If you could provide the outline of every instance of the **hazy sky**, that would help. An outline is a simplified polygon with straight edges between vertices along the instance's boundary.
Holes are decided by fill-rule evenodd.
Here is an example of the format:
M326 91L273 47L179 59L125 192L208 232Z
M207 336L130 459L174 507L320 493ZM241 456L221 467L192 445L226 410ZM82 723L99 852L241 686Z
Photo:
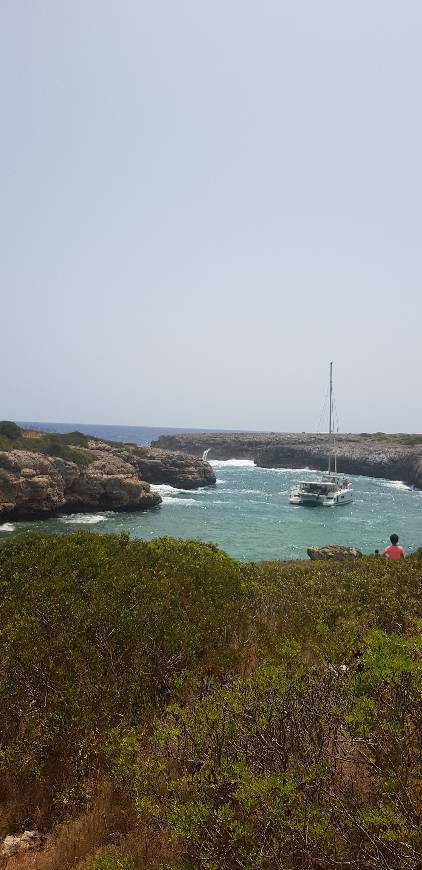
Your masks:
M1 178L1 386L0 419L293 430L316 429L325 393L330 359L334 359L337 401L342 429L359 431L381 430L422 431L421 391L422 349L421 171L422 153L422 4L407 0L99 0L0 0Z

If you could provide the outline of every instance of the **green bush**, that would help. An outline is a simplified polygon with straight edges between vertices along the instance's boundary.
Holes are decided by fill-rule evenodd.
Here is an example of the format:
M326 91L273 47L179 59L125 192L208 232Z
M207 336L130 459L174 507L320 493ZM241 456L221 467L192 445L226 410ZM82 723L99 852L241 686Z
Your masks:
M21 538L1 546L0 597L0 698L2 713L0 728L0 769L16 780L19 791L43 775L47 780L51 757L55 757L54 786L56 807L66 807L78 800L79 790L73 786L104 763L104 736L110 728L141 721L155 705L170 695L175 678L190 669L225 671L237 660L236 644L241 640L243 590L239 566L225 555L200 544L163 540L150 543L132 541L125 535L100 536L81 533L69 536ZM75 781L69 790L69 778Z
M50 439L42 445L42 452L46 453L52 456L59 457L65 459L69 459L72 455L72 453L68 446L64 443L53 439Z
M66 433L58 436L66 443L71 445L80 446L87 446L89 440L96 440L76 430L70 433Z
M62 458L62 459L76 463L80 468L87 467L95 458L94 454L84 448L77 447L74 449L65 441L50 438L39 445L39 451L50 456Z
M399 443L410 447L414 446L418 446L422 444L422 434L416 434L400 433L400 434L393 436Z
M20 428L14 423L4 421L0 426L0 450L9 451L13 449L18 449L38 453L42 453L76 463L81 468L86 468L95 458L95 454L86 448L90 439L78 431L65 434L36 432L31 434Z
M131 859L121 855L116 850L111 852L110 851L99 857L87 866L86 870L135 870L135 865Z
M15 447L16 445L13 444L10 439L5 436L0 435L0 450L3 451L9 451Z
M16 828L41 815L44 825L87 806L98 788L107 786L140 848L132 854L150 856L135 867L219 870L250 870L390 867L396 870L414 870L422 858L421 820L422 720L422 606L420 561L415 557L396 565L369 557L345 563L284 563L240 564L209 545L166 538L148 543L121 535L77 534L54 537L25 536L0 544L0 815ZM130 862L116 849L92 862L90 870L130 870Z
M171 705L157 726L147 754L140 749L127 776L127 785L131 782L138 811L149 826L167 829L183 858L179 867L235 868L244 866L269 870L278 866L291 868L339 866L368 866L415 867L422 852L420 773L422 751L415 738L420 731L422 707L422 636L404 638L377 630L367 634L362 651L363 670L337 671L310 665L296 646L288 643L278 651L278 663L260 666L251 678L230 680L224 687L213 685L204 697L194 699L187 705Z
M13 441L21 437L22 430L17 424L11 421L0 421L0 435L1 435L12 441Z

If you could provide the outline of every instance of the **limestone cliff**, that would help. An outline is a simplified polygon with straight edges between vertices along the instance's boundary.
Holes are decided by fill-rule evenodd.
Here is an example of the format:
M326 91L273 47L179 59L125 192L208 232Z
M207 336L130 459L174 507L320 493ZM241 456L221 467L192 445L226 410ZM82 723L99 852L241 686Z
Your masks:
M161 503L160 493L151 491L150 483L166 484L189 489L215 483L215 477L210 465L196 458L161 450L152 450L131 445L113 444L87 439L86 446L71 445L71 453L75 460L29 449L12 449L0 452L0 520L41 518L61 512L108 510L124 511L151 508ZM28 447L37 446L37 440L31 441L28 436ZM69 453L68 439L66 449Z
M167 484L185 489L192 489L216 483L215 475L209 463L192 455L186 455L185 453L157 448L140 447L132 445L120 445L114 444L110 446L101 442L91 441L88 444L89 449L95 452L108 452L123 459L131 465L142 480L152 484Z

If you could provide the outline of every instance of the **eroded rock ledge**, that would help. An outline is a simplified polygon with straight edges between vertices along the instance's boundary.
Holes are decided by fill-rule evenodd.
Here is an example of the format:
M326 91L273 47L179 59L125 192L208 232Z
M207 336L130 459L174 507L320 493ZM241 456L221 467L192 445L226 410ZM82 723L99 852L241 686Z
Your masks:
M201 456L205 450L209 450L209 459L247 458L255 461L258 466L280 468L299 468L304 466L323 471L327 466L328 436L304 433L214 433L185 433L173 436L162 436L152 445L182 451ZM409 484L422 488L422 436L353 434L337 435L338 468L343 473L402 480Z
M215 476L210 465L202 460L164 450L108 443L95 440L88 442L83 451L84 463L29 450L15 449L0 452L0 521L43 518L59 513L102 510L126 511L151 508L161 503L161 495L151 489L151 484L167 484L186 489L192 489L215 483ZM73 455L78 459L78 446L72 446Z

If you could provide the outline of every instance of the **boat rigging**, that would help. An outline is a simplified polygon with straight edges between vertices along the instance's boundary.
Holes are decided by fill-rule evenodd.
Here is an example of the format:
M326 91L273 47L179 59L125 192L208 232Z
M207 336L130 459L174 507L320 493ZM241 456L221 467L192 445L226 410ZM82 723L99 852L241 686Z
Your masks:
M337 473L337 458L333 420L333 363L330 362L329 399L329 428L328 451L328 471L322 475L320 479L309 481L301 481L293 487L290 496L290 504L296 505L319 506L340 506L353 502L353 487L349 481Z

